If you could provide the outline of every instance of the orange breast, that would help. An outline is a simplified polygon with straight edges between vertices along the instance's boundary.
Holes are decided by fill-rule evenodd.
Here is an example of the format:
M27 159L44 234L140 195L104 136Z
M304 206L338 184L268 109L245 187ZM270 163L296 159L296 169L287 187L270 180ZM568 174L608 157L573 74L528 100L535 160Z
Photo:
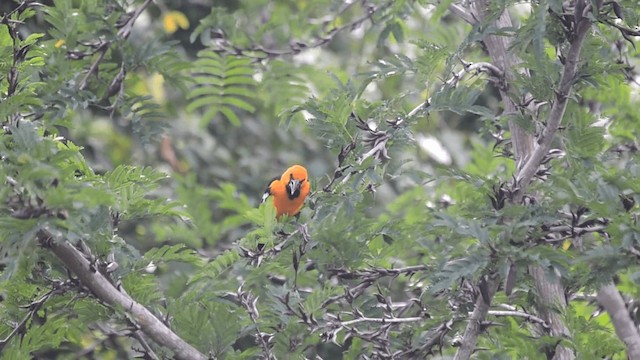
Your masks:
M280 180L274 180L270 186L271 197L273 198L274 207L276 208L276 215L279 219L282 215L286 214L291 217L299 213L304 204L305 199L311 189L308 180L302 183L299 196L291 200L287 195L286 190L286 185Z

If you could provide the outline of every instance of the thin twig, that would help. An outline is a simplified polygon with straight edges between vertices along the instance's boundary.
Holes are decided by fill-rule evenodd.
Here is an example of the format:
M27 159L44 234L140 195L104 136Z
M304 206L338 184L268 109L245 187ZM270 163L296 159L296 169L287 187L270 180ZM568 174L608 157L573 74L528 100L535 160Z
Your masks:
M394 318L375 318L363 317L361 318L355 319L347 321L344 321L339 324L342 326L348 326L364 322L370 322L384 324L389 324L408 323L413 322L424 321L423 317Z
M541 325L546 329L549 329L549 326L546 321L534 315L524 312L520 311L508 310L489 310L488 313L489 315L498 316L508 316L523 317L527 321L534 323L537 323Z
M62 294L71 284L70 282L54 282L54 288L50 290L38 299L28 304L20 307L29 309L29 311L25 317L22 320L4 339L0 340L0 353L11 339L17 334L25 329L27 323L40 309L51 297L58 294Z
M621 32L627 35L632 36L640 36L640 31L631 29L627 27L617 24L609 19L601 20L601 22L606 23L606 24L616 28L617 29Z
M358 160L358 164L361 165L365 160L374 155L378 153L383 152L387 143L391 136L385 135L378 143L367 152L363 154L362 155L360 159Z
M132 333L132 337L136 339L142 346L144 350L145 355L150 359L153 360L159 360L159 358L155 353L149 344L144 338L141 332L139 331L135 331Z
M401 274L410 275L417 272L428 270L427 265L416 265L412 266L408 266L399 268L368 268L349 271L343 268L328 269L329 272L341 278L366 278L373 280L387 276L396 276Z
M104 42L98 47L98 51L99 55L94 61L85 75L79 84L78 89L80 90L84 90L88 84L88 80L91 75L97 71L99 65L104 58L111 42Z
M459 81L467 74L475 71L478 73L483 72L495 77L501 79L504 75L503 71L493 64L486 62L471 63L463 62L463 68L446 81L444 82L443 87L456 86ZM412 110L407 114L407 117L411 117L416 115L420 111L430 106L431 102L431 97Z
M150 5L153 0L146 0L134 13L128 20L124 26L118 31L118 36L124 39L128 38L131 32L133 26L135 22L139 17L144 10Z
M97 72L99 65L104 58L111 44L111 41L101 42L96 51L100 54L94 61L85 75L78 85L78 90L84 90L87 86L89 77L93 74ZM153 0L146 0L134 13L127 21L123 27L118 31L118 36L123 39L127 39L130 34L134 24L144 10L150 5Z
M268 360L276 359L272 352L268 339L272 338L272 334L263 334L260 330L259 323L258 325L259 314L257 306L258 297L255 296L248 291L243 291L243 284L237 289L237 296L248 314L255 328L256 334L256 342L261 345L264 354Z
M477 23L477 19L474 16L472 12L468 9L460 5L456 4L450 4L448 8L451 12L459 17L469 24L473 25Z
M226 39L223 33L218 33L219 38L216 44L219 48L215 51L252 58L256 61L275 58L287 55L297 55L303 51L319 47L327 44L333 40L335 36L343 31L348 29L352 30L356 29L369 20L373 21L373 17L383 9L387 8L393 4L393 1L389 1L378 7L363 0L361 2L366 11L364 15L342 25L334 27L329 30L326 30L325 34L321 35L315 37L314 41L305 43L300 41L295 42L291 42L288 49L269 49L265 48L261 45L257 45L247 48L243 48L235 46ZM352 5L348 5L338 12L336 18L349 8ZM325 24L332 23L327 21Z

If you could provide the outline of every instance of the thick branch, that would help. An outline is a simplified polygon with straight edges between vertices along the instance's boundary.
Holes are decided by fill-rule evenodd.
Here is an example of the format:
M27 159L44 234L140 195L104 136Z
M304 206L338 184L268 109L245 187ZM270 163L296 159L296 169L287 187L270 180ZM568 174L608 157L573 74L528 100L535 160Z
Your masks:
M508 51L510 44L510 38L505 36L492 35L484 36L483 41L494 64L504 71L506 86L499 87L500 94L504 105L504 114L515 114L518 110L517 106L509 94L509 85L514 79L513 70L518 68L518 64L522 61L512 51ZM525 131L515 121L509 120L509 127L511 134L516 164L522 163L533 149L534 140L533 136ZM493 25L498 29L509 28L513 26L508 12L504 11ZM476 16L481 22L486 16L485 12L489 7L489 0L476 1Z
M455 4L450 4L448 8L451 12L462 19L466 22L473 25L477 23L477 20L469 9L466 8L461 5Z
M508 94L508 84L513 78L512 69L515 69L520 61L517 57L506 51L509 47L509 37L489 35L482 38L494 65L501 69L504 74L504 81L507 86L499 86L501 97L504 104L504 112L508 114L517 112L517 107ZM466 327L460 347L456 353L454 360L469 359L475 348L479 334L482 330L481 324L486 318L490 304L500 282L500 278L496 276L487 280L485 293L489 298L484 300L484 296L479 296L476 302L474 310ZM509 125L512 135L512 140L516 163L520 162L530 151L533 145L533 138L518 125L514 121L510 121ZM485 18L485 12L489 7L489 0L480 0L475 3L475 11L456 6L448 8L453 12L462 16L464 20L468 22L472 19L476 22L482 22ZM505 10L493 24L497 29L513 27L508 13Z
M64 264L68 269L76 275L83 285L87 287L96 297L105 303L129 314L137 326L148 336L158 344L173 351L176 359L183 359L206 360L205 356L174 333L161 321L152 314L149 310L114 287L109 280L98 271L92 270L89 262L82 254L66 241L53 241L49 235L43 234L41 241L44 245L49 246L51 250Z
M634 323L630 317L624 301L614 284L610 282L598 290L597 297L598 303L606 310L610 317L618 336L625 344L627 351L627 357L630 359L640 359L640 335Z
M465 360L470 358L475 349L478 337L482 330L482 323L484 322L490 307L490 302L497 290L499 283L499 276L488 280L486 295L490 298L485 300L483 296L478 296L475 303L474 310L470 317L458 350L455 355L454 360Z
M545 319L549 326L549 331L551 336L570 338L570 332L566 326L561 312L567 307L567 302L562 284L559 279L554 280L550 280L544 268L540 266L529 266L529 272L533 279L539 293L537 307L543 319ZM559 345L555 350L554 360L574 359L575 355L571 349L567 347Z
M536 145L533 136L525 131L513 121L509 122L517 169L516 177L518 190L510 200L514 203L520 203L541 162L550 149L552 139L563 117L569 94L575 78L581 48L591 23L583 17L584 1L578 0L582 6L576 6L580 14L576 13L577 25L557 92L557 100L553 104L549 120ZM561 309L567 306L561 280L549 281L543 268L532 266L530 270L539 291L542 317L549 324L552 335L569 336L568 331L559 313L551 310L554 306ZM489 35L482 38L493 63L503 70L506 86L499 88L504 107L504 113L508 114L517 112L517 107L509 95L509 84L513 79L513 74L509 70L517 68L520 59L508 51L510 38L502 36ZM471 356L481 329L480 324L487 316L491 299L485 301L479 298L462 340L462 346L456 354L456 359L467 359ZM466 21L483 22L490 4L488 0L475 1L475 10L469 18L467 9L458 6L450 7L451 11L459 15ZM503 11L493 25L496 29L509 28L513 25L507 12ZM572 350L563 346L557 346L555 359L573 359L574 355ZM489 279L488 290L497 288L498 279ZM494 291L487 295L493 296Z
M568 99L576 75L581 49L587 34L591 26L591 22L578 11L586 6L583 1L581 6L576 6L576 13L577 25L569 50L556 94L556 101L553 103L547 123L540 136L534 151L524 160L527 162L517 162L518 170L516 177L516 182L519 188L514 198L521 198L538 169L545 155L549 152L553 138L561 122L568 103ZM544 269L538 266L530 266L529 269L539 293L539 302L542 317L549 323L551 335L566 337L571 336L559 312L553 308L565 309L567 304L561 281L557 279L553 281L549 280ZM560 345L556 347L554 360L575 359L575 354L570 348Z
M519 186L523 191L531 181L539 167L544 156L549 152L553 138L563 118L568 103L568 99L577 73L578 63L583 43L591 26L591 22L586 18L581 18L576 27L573 40L570 45L565 64L556 93L556 99L552 106L547 123L540 136L536 148L519 170L516 179Z

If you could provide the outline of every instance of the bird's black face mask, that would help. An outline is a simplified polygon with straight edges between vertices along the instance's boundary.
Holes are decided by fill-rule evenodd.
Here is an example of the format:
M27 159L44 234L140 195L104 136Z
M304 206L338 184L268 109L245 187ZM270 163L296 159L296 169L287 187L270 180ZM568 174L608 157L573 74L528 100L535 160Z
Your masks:
M300 181L296 179L294 179L292 175L290 179L290 180L286 186L287 194L287 195L289 199L293 199L297 198L300 194L300 189L301 185L304 180Z

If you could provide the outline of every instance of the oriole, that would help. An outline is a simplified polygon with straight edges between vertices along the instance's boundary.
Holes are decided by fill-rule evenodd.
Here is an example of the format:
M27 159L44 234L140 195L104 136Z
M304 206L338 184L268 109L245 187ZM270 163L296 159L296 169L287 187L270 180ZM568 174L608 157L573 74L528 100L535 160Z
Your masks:
M294 216L298 214L303 206L305 199L310 191L310 185L306 168L300 165L293 165L286 170L280 178L274 178L268 186L262 198L262 202L266 201L270 195L273 199L273 203L276 210L276 218L280 218L283 215Z

